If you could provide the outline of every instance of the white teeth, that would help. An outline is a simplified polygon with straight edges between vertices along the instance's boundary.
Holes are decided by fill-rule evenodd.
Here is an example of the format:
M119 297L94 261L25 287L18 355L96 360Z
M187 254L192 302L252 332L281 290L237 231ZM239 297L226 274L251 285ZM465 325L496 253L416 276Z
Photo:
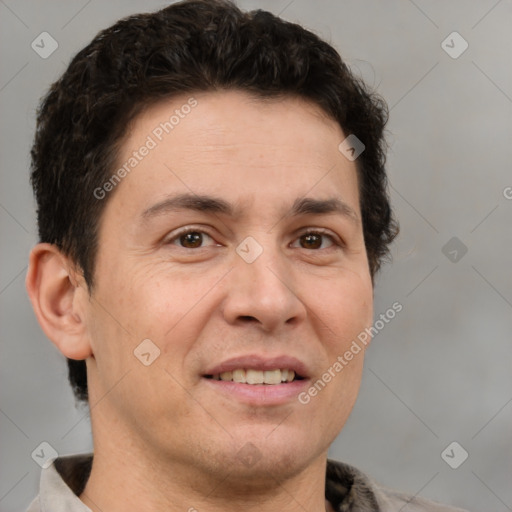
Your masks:
M232 379L232 372L230 371L226 372L224 372L220 373L220 380L227 381L231 381Z
M281 371L277 369L278 370L265 371L264 374L264 383L267 384L277 384L281 383Z
M236 370L224 372L212 376L213 380L232 381L239 383L254 384L264 384L273 385L288 382L292 382L295 378L295 373L293 370L285 369L277 369L261 371L262 370L246 369L236 369Z
M235 382L242 383L246 383L246 374L245 370L241 369L237 369L232 372L233 376L233 381Z
M249 384L263 384L264 382L264 375L263 371L257 370L248 369L247 371L246 369L246 382Z

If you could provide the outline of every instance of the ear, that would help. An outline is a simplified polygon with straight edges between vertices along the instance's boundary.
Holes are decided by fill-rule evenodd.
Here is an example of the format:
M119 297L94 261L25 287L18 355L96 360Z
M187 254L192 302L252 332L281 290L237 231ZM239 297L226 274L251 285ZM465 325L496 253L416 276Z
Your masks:
M86 323L86 307L88 296L87 287L82 277L78 275L72 264L67 257L63 255L54 244L39 243L31 250L28 272L26 278L26 287L34 310L39 323L46 335L57 347L63 355L70 359L81 360L93 355L87 334Z

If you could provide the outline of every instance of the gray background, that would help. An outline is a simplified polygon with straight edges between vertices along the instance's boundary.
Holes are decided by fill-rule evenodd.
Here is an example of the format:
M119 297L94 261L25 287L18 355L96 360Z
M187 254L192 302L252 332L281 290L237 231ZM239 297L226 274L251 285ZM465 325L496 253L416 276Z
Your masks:
M392 198L402 231L393 248L393 264L384 267L375 289L375 311L378 316L398 300L404 308L375 338L368 353L360 396L353 413L331 451L331 456L354 464L385 485L477 511L512 511L512 384L510 335L512 331L512 275L510 268L512 249L512 198L512 144L512 1L359 1L255 0L238 2L242 8L265 8L306 26L333 43L352 68L376 87L391 107L388 138L391 147L388 162ZM90 426L84 409L76 409L67 380L64 359L40 331L26 296L24 282L29 248L36 242L34 205L28 181L29 149L33 135L35 111L39 97L63 71L70 58L100 30L125 15L159 8L164 3L147 1L36 1L0 0L0 51L1 167L0 214L1 230L0 305L1 346L0 427L0 511L23 511L36 494L40 470L30 455L40 442L47 441L62 454L91 450ZM31 49L31 43L42 31L50 32L60 46L49 58L43 59ZM440 457L444 449L455 440L470 454L467 460L454 470ZM455 30L470 44L467 50L456 59L447 54L440 43ZM460 447L450 452L452 464L461 459ZM452 52L461 48L459 39L447 40ZM457 245L442 249L453 236Z

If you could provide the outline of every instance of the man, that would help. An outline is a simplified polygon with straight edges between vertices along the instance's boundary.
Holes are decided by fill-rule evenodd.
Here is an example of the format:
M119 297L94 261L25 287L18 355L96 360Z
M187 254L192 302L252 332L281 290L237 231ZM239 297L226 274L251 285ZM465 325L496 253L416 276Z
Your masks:
M227 1L192 0L178 3L156 13L130 17L103 31L75 57L61 79L54 84L41 105L33 150L32 183L37 197L40 243L32 250L26 286L42 329L69 361L69 377L77 398L89 402L94 446L93 454L59 457L42 472L40 493L28 511L174 511L287 510L328 511L456 510L384 489L352 466L327 460L327 450L346 422L358 394L368 331L372 324L373 280L397 231L386 192L383 131L386 121L386 104L352 76L334 49L311 33L262 11L244 13Z

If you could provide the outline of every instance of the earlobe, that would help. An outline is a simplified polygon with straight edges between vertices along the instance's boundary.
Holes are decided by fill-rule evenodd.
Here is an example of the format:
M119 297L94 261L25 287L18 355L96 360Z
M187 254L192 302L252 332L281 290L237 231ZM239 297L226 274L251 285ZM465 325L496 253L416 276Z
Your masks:
M29 268L26 279L26 287L34 310L40 325L47 336L67 358L80 360L85 359L92 355L91 346L87 335L86 322L86 312L83 298L87 293L83 285L78 283L78 279L68 258L62 254L56 246L51 244L41 243L33 248L30 254Z

